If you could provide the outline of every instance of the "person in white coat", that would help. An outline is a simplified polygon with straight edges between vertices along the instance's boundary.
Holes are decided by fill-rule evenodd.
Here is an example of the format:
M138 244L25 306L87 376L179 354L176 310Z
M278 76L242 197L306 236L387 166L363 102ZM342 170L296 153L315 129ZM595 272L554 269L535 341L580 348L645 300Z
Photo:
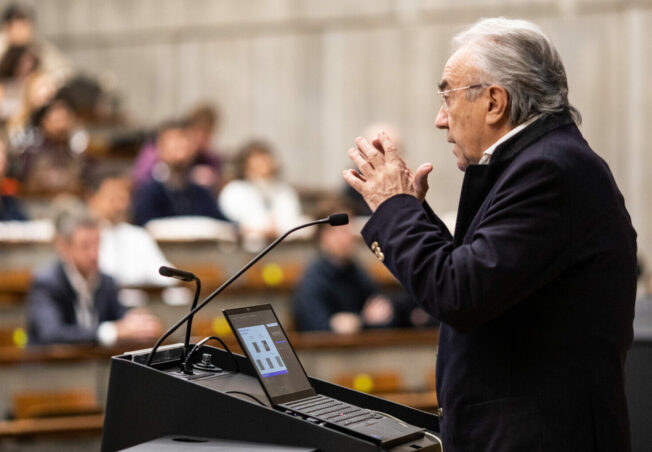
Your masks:
M218 198L219 207L229 219L239 224L244 239L245 247L256 248L291 228L299 224L305 219L302 215L300 201L296 192L290 185L279 178L279 167L271 148L267 143L260 141L252 141L243 147L237 156L236 165L236 179L225 185Z

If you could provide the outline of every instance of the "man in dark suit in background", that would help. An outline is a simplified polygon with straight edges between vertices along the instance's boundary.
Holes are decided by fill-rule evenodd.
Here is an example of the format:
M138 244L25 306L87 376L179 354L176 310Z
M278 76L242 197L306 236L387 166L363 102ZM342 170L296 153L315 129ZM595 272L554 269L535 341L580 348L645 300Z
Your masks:
M431 164L423 164L412 174L385 132L370 143L359 137L349 154L360 170L345 170L344 179L362 194L374 213L362 231L365 241L424 309L442 321L436 375L440 408L440 428L445 451L627 451L631 449L622 370L631 341L636 279L636 236L621 195L605 162L590 149L578 130L579 114L568 102L565 69L550 40L531 22L502 19L483 19L454 38L452 55L446 65L439 86L442 103L435 125L446 130L460 169L465 172L454 237L424 200Z
M116 286L113 279L98 271L98 254L100 234L97 222L84 212L64 215L58 220L55 244L59 259L56 263L35 276L28 295L27 304L28 335L31 344L99 342L103 345L112 345L118 341L142 341L154 339L161 333L160 322L154 317L141 309L128 311L118 302Z
M204 216L222 220L226 220L213 195L207 188L194 182L191 176L198 150L189 133L187 122L171 120L161 125L158 132L156 144L159 162L153 168L150 180L137 188L133 200L133 222L142 226L152 219L182 216Z

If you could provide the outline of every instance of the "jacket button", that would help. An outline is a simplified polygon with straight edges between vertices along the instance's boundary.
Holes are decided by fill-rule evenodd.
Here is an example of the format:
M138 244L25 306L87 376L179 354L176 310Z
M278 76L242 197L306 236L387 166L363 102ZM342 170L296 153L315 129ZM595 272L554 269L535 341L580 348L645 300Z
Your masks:
M379 249L379 245L377 241L373 241L371 245L371 250L375 252Z

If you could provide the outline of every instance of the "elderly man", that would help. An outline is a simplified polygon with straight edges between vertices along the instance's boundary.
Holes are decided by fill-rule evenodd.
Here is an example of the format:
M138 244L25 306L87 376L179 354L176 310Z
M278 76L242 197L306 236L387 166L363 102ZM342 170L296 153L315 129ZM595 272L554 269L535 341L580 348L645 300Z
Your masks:
M630 449L628 419L623 384L623 366L631 341L636 278L636 236L621 195L605 162L591 150L576 126L580 115L568 102L565 69L550 40L530 22L498 18L482 20L457 36L439 86L442 103L435 125L446 130L460 169L465 172L454 237L424 201L431 164L423 164L413 173L406 166L388 135L382 132L371 144L359 137L348 153L360 170L345 170L344 179L362 194L374 213L363 229L364 240L421 305L442 322L437 367L437 389L440 406L440 425L445 451L626 451Z

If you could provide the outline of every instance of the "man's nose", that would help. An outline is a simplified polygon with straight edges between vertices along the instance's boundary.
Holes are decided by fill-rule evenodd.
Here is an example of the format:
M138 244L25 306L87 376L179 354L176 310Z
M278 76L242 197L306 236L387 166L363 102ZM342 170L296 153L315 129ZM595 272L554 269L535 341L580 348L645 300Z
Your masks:
M439 110L438 114L435 121L435 126L440 129L447 129L448 127L448 115L442 105Z

